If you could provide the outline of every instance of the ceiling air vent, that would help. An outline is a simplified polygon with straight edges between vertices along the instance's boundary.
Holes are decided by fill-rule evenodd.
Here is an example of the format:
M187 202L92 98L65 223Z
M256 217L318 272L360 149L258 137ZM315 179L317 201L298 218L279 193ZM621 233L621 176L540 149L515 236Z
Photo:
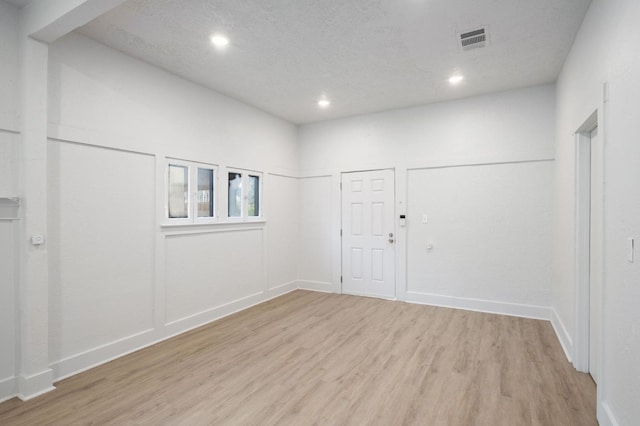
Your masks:
M466 32L459 34L460 40L460 45L463 51L484 47L486 46L487 38L486 28L481 28L475 30Z

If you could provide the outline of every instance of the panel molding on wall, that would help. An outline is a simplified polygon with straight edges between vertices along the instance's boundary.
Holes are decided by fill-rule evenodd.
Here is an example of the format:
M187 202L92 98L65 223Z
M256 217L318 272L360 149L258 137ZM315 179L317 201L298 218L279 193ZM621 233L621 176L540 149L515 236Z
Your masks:
M548 309L551 305L551 255L549 249L552 230L551 214L552 200L549 190L553 169L553 161L524 162L475 165L458 167L411 170L407 172L407 297L418 301L484 310L550 319Z
M48 152L48 224L49 278L50 286L49 333L51 362L56 363L79 356L147 332L154 327L155 237L155 158L151 155L128 151L49 139Z
M17 259L14 253L18 224L14 219L0 219L0 336L2 336L2 343L0 347L0 401L9 398L17 393L18 373L16 354L16 346L18 345L16 329L16 317L18 309L16 305L16 297L17 285L15 281L17 266Z
M264 231L262 227L229 229L167 235L165 239L164 265L165 317L164 322L167 326L180 321L199 316L217 308L246 297L258 297L266 287L264 280Z

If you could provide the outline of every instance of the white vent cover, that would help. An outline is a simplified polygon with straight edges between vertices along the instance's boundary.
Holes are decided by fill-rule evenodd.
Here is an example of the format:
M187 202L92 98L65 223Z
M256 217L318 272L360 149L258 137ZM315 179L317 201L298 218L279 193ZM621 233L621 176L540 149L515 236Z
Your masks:
M461 49L464 51L485 47L487 43L487 32L485 27L465 32L459 34L459 41Z

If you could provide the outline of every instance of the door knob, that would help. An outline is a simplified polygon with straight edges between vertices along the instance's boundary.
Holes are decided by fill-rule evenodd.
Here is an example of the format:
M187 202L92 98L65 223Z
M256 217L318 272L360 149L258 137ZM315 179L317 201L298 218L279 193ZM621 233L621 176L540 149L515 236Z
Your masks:
M393 238L389 238L388 241L389 243L393 243L394 241L394 239Z

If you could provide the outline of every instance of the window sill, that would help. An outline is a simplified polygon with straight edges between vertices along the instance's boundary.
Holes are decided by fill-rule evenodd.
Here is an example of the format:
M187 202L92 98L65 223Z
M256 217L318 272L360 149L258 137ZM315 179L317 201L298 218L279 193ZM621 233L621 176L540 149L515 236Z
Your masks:
M159 228L168 230L173 229L181 229L204 228L208 227L217 228L223 227L232 228L254 226L262 226L266 225L267 221L263 219L261 220L239 221L209 222L210 223L162 223Z

